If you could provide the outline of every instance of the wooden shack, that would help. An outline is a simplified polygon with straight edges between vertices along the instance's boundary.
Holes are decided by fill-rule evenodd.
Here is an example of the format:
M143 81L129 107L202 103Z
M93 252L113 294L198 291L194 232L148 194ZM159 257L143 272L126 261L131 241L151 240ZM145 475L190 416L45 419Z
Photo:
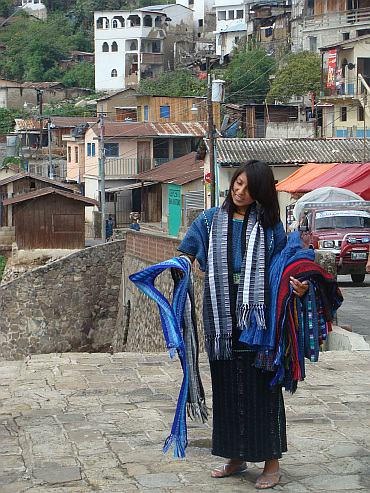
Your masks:
M45 187L35 191L14 196L3 200L3 206L12 208L12 216L15 229L16 242L19 249L85 249L85 206L99 206L98 202L93 199L64 190L50 187Z

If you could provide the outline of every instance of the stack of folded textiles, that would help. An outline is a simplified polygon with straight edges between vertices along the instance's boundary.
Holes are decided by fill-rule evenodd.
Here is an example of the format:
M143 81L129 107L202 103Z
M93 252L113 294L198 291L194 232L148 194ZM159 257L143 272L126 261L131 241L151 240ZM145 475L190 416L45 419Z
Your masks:
M259 349L254 363L256 367L276 372L271 382L271 386L278 383L284 386L287 391L295 392L298 382L305 379L305 357L312 361L318 361L319 351L323 346L323 342L326 338L336 311L341 305L343 298L336 280L322 268L311 260L313 252L299 250L300 240L293 237L286 247L287 251L274 263L272 275L279 274L280 281L275 289L271 289L270 317L275 333L273 349ZM304 297L299 298L294 295L290 283L290 277L309 282L309 290Z

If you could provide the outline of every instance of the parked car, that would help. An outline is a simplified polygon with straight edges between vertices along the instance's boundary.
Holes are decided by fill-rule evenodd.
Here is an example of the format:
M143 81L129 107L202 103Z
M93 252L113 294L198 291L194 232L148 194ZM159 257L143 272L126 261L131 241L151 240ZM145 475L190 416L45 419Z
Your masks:
M323 203L319 204L306 204L298 229L300 233L304 248L311 248L316 250L331 251L335 254L338 274L350 274L353 282L358 283L363 282L365 278L367 258L369 254L370 232L370 221L369 202L358 202L353 205L333 205Z

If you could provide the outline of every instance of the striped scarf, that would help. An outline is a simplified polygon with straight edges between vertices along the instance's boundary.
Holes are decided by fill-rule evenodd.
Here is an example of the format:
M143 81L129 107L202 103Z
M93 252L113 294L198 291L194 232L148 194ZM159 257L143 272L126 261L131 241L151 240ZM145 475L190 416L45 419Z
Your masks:
M141 290L157 303L160 313L163 331L171 357L172 358L177 350L183 369L183 381L178 399L176 411L170 435L166 440L163 449L165 453L173 442L175 446L174 457L185 457L185 450L187 443L186 406L188 409L188 415L203 422L207 420L208 411L205 402L205 397L198 366L198 339L194 305L192 265L190 259L186 256L181 256L147 268L137 273L130 275L129 279ZM155 278L162 272L170 267L175 283L172 304L154 287ZM183 272L183 276L179 275L175 269L179 269Z
M232 359L232 336L233 318L235 317L239 329L247 333L251 329L266 330L265 312L268 301L268 277L265 232L258 219L257 205L253 204L248 209L244 219L242 231L242 248L244 254L235 310L232 301L234 297L232 245L232 220L225 209L221 208L217 210L214 216L211 229L205 283L203 313L206 347L210 360L225 359Z

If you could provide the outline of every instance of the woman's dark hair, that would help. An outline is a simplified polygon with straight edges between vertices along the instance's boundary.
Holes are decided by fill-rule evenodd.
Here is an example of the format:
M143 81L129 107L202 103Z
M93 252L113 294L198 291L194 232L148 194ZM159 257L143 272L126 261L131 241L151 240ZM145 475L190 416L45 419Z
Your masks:
M261 220L264 226L274 226L280 221L280 209L277 196L274 177L271 169L267 164L256 160L250 160L238 166L230 182L229 191L222 207L226 209L229 215L233 215L236 211L236 207L232 199L232 195L231 191L238 176L243 173L246 173L248 185L248 190L252 198L257 202L262 205Z

